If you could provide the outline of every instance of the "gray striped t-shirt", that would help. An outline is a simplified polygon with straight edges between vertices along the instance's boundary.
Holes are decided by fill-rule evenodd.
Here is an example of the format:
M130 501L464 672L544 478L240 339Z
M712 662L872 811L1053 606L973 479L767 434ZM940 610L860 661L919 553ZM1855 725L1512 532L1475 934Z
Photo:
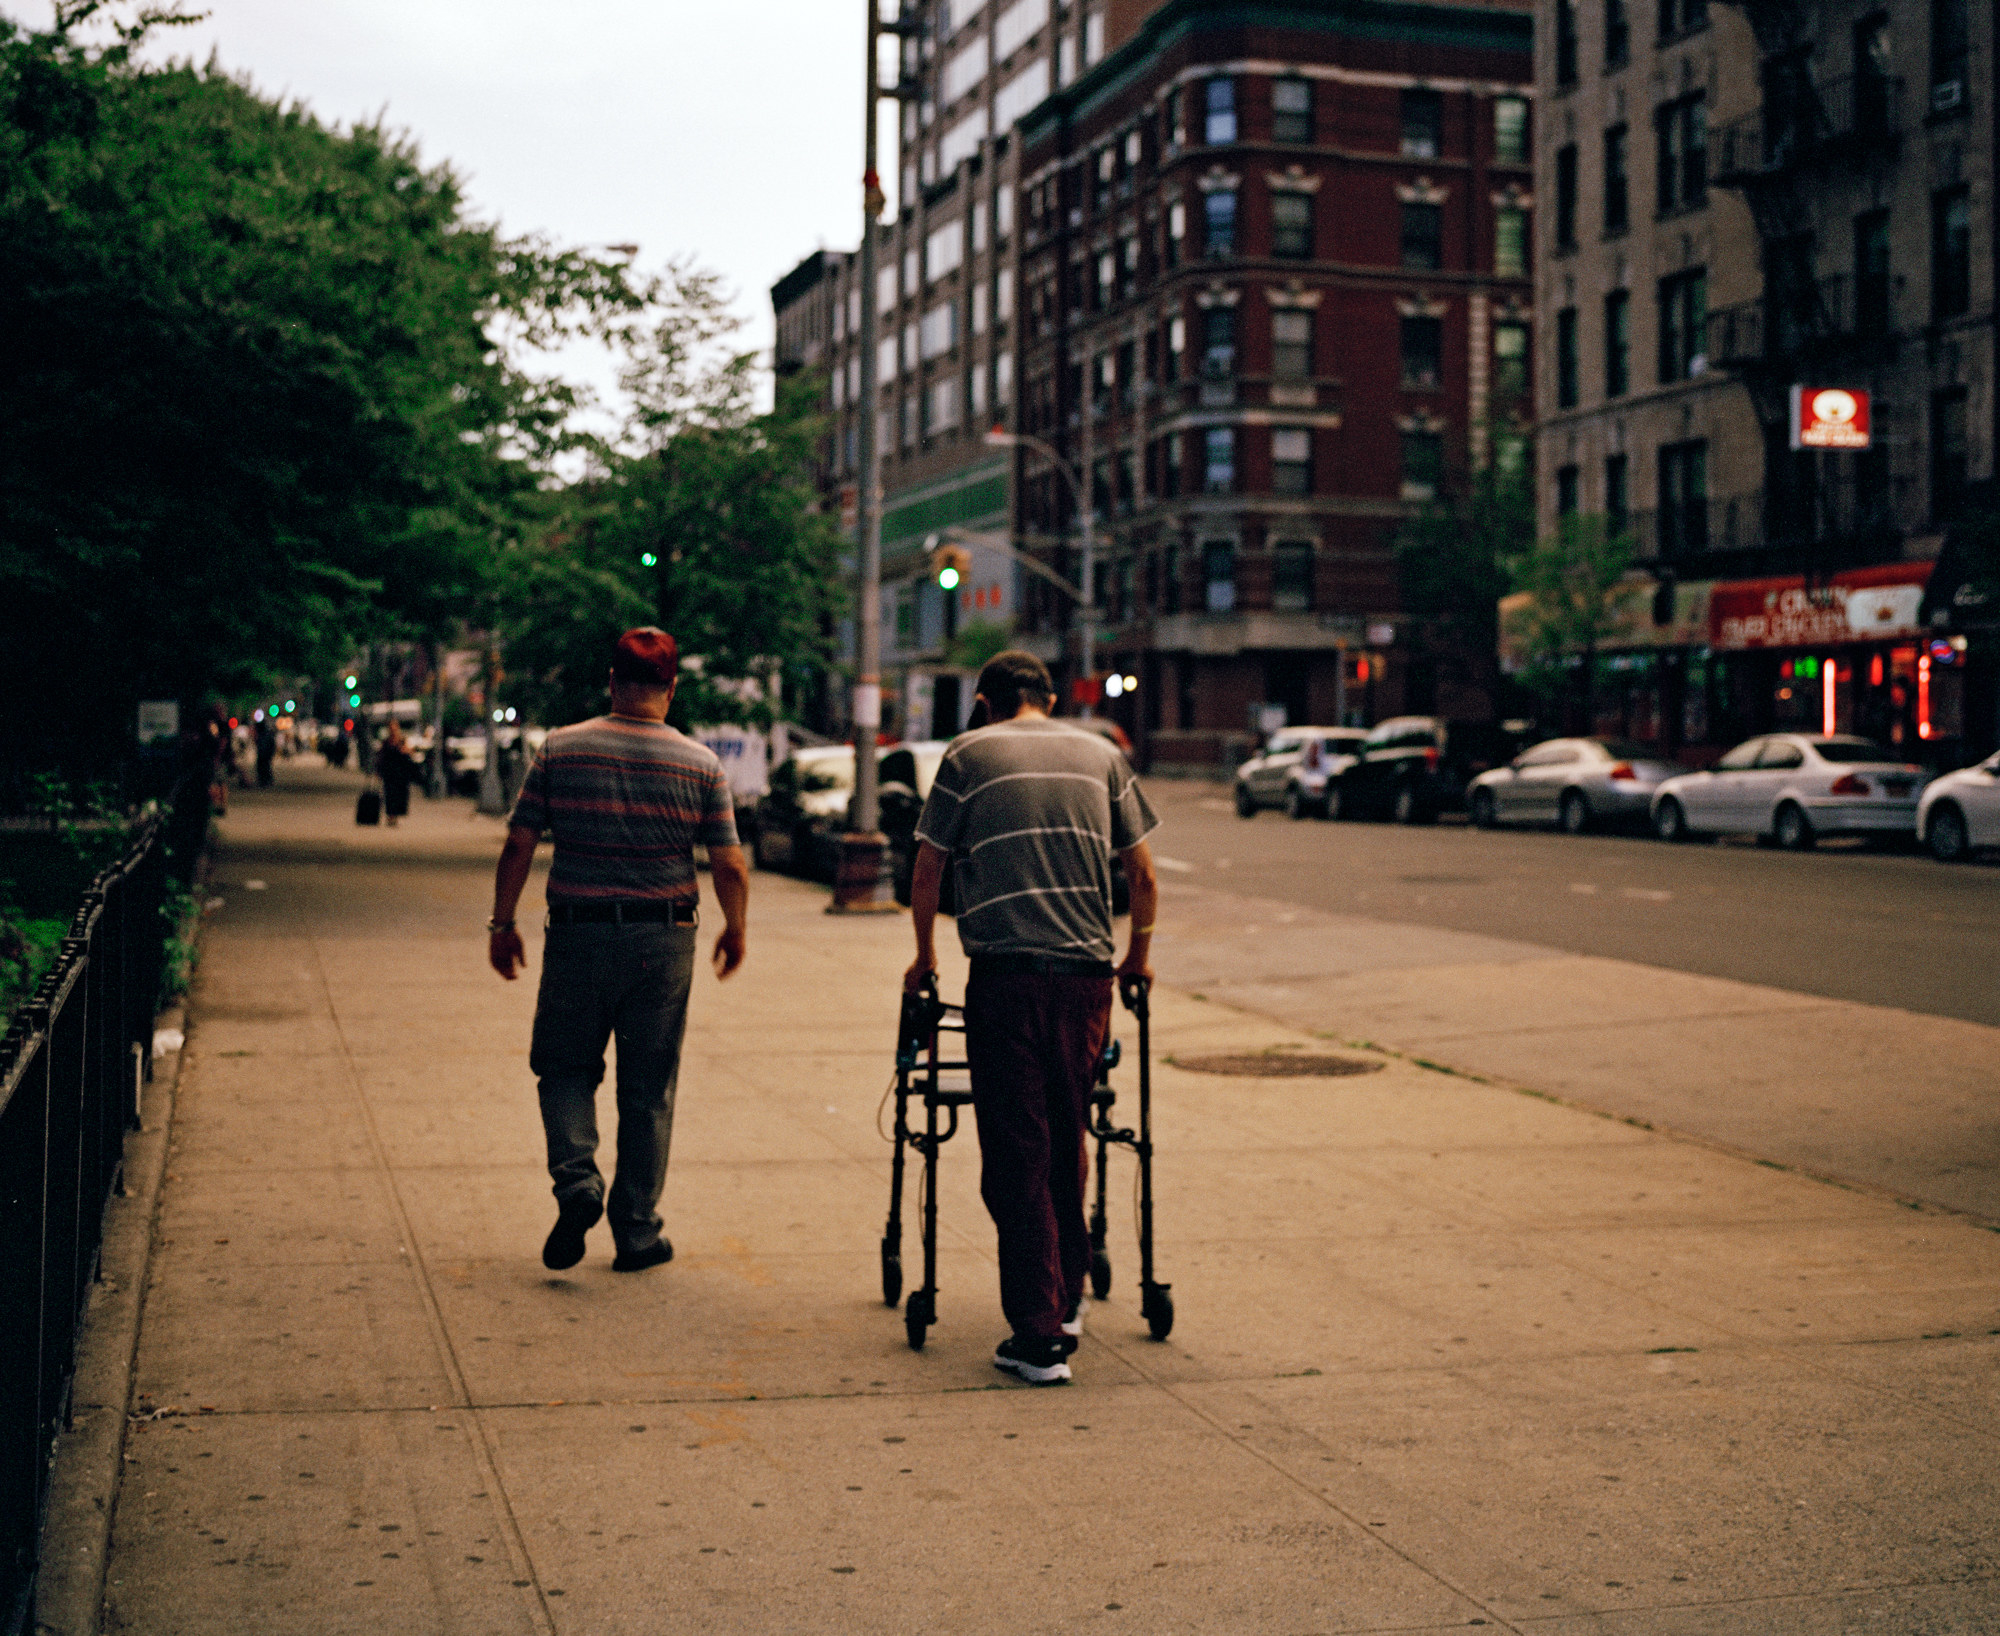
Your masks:
M1027 716L960 735L944 757L915 833L953 856L960 940L967 955L1031 953L1110 961L1114 957L1111 857L1142 841L1159 823L1122 754L1105 738L1059 720Z

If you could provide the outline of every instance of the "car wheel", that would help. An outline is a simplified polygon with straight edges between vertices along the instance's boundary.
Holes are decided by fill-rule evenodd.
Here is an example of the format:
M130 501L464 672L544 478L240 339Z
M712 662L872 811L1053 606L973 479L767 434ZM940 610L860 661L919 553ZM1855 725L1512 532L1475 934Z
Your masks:
M1930 815L1925 841L1934 859L1943 863L1962 862L1970 852L1968 831L1963 814L1954 804L1942 803Z
M1238 782L1234 790L1235 810L1238 817L1246 819L1253 818L1257 815L1258 805L1246 786Z
M1341 784L1331 780L1327 786L1322 806L1322 815L1330 821L1339 821L1349 815L1349 809Z
M1786 851L1802 851L1811 849L1815 843L1816 837L1806 814L1795 803L1787 802L1778 809L1773 822L1773 835L1778 845Z
M1571 835L1585 834L1591 828L1593 817L1587 798L1579 791L1573 790L1564 793L1560 804L1559 819L1562 830Z
M1684 809L1679 801L1669 797L1662 800L1655 809L1653 815L1653 830L1658 839L1670 843L1684 842L1691 837Z
M1285 795L1284 808L1287 817L1295 821L1302 821L1311 815L1311 805L1297 785L1288 787Z
M1423 822L1425 815L1420 797L1414 785L1406 783L1397 788L1392 809L1393 818L1398 824L1411 825Z
M1497 808L1495 798L1489 790L1483 788L1473 791L1470 806L1470 820L1475 827L1482 829L1492 829L1498 826Z

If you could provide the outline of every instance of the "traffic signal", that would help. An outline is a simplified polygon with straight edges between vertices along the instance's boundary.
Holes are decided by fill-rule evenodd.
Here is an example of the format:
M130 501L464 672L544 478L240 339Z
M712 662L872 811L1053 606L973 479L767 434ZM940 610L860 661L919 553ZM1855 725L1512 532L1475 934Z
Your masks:
M947 544L936 549L931 555L931 567L937 583L942 590L949 592L957 589L970 570L969 552L962 546Z

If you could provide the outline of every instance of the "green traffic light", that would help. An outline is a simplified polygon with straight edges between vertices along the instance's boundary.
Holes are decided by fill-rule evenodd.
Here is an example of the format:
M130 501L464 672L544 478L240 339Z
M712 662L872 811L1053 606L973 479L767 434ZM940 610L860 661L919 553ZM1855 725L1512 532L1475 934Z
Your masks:
M939 571L938 578L938 585L945 590L956 589L960 582L960 577L958 569L952 566L946 566Z
M359 693L354 693L349 695L349 704L353 707L359 707L361 703L361 699Z
M345 679L345 686L350 690L355 689L358 685L358 677L354 675L348 675Z
M656 554L650 552L646 552L641 555L640 560L643 567L650 568L655 567L659 560Z

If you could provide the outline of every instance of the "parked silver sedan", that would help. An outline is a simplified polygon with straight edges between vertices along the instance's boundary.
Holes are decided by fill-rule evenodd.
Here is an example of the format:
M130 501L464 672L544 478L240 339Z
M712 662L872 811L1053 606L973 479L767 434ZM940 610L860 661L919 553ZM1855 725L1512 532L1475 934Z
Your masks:
M1237 768L1234 780L1235 809L1240 817L1254 817L1261 808L1283 806L1294 818L1307 816L1315 799L1323 806L1325 783L1323 775L1317 779L1317 797L1310 797L1302 810L1293 794L1296 770L1308 759L1317 763L1359 743L1366 735L1361 730L1332 727L1300 726L1280 729L1270 736L1262 750Z
M1805 850L1826 835L1862 835L1891 838L1913 836L1924 772L1871 740L1847 735L1774 734L1755 738L1731 749L1712 768L1668 779L1655 793L1652 810L1653 831L1663 840L1678 841L1699 834L1755 833L1791 850Z
M1572 835L1619 822L1642 823L1648 819L1655 790L1681 770L1656 752L1636 744L1610 738L1560 738L1534 745L1506 765L1481 774L1468 789L1468 812L1474 825L1487 829L1503 823L1554 823Z

